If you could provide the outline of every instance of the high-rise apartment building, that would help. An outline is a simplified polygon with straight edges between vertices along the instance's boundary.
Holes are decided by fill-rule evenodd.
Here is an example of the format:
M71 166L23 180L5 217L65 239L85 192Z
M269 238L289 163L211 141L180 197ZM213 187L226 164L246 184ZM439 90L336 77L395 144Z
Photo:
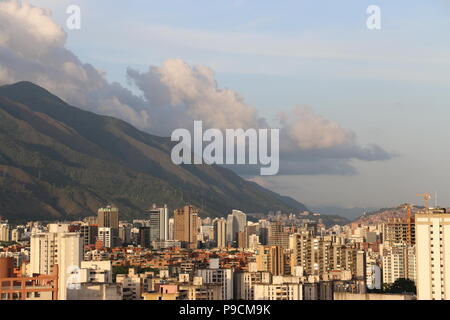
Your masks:
M167 204L162 207L158 207L154 205L149 209L150 221L150 241L164 241L169 240L169 224L168 211Z
M10 228L8 224L6 223L1 223L0 226L0 241L5 241L7 242L11 240L10 234L11 236L10 229Z
M174 239L182 242L186 246L194 249L197 245L198 221L199 210L192 206L188 205L182 208L174 210Z
M69 279L72 273L78 269L83 258L83 240L79 232L69 232L69 224L48 224L48 232L42 232L31 234L31 250L30 248L31 261L30 276L33 274L51 274L54 270L53 266L57 265L59 270L58 291L58 299L62 300L66 300L66 290Z
M260 245L257 250L256 259L257 271L265 271L270 272L273 276L279 275L283 275L285 268L284 261L285 263L284 254L284 249L278 246L266 246Z
M395 282L399 278L409 279L416 282L416 259L415 250L414 246L410 246L405 243L399 243L387 247L383 249L383 283L387 284L391 284Z
M269 225L268 241L268 245L271 246L278 246L288 250L289 246L289 233L284 230L284 225L280 222L271 222L270 227Z
M227 224L225 219L223 218L217 218L213 220L214 236L214 240L217 248L224 248L227 246L226 241L226 226Z
M112 235L112 228L104 227L99 227L98 230L98 234L97 241L99 241L101 242L103 247L106 248L112 248L112 240L113 242Z
M445 209L432 209L425 212L416 214L415 219L416 241L417 275L417 295L419 300L450 300L450 212Z

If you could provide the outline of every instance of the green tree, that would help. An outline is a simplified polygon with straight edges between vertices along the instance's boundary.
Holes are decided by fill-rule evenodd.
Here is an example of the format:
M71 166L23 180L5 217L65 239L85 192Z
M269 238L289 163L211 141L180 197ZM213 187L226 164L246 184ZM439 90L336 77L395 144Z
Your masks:
M402 278L398 278L393 284L389 286L387 292L392 293L416 293L416 287L415 282L409 279Z

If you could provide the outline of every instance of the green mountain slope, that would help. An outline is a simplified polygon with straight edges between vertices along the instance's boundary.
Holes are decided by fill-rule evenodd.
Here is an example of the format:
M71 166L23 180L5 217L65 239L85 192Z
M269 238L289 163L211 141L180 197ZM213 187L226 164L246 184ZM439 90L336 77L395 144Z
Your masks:
M22 82L0 88L0 215L13 219L62 219L93 215L99 207L111 202L120 208L121 218L141 217L152 203L167 203L172 209L188 202L202 208L205 216L223 216L233 209L239 209L246 212L293 211L306 210L304 205L290 198L284 197L243 179L231 171L218 166L197 165L177 166L172 163L170 157L172 142L167 138L158 137L142 132L125 122L111 117L102 116L70 106L44 89L28 82Z

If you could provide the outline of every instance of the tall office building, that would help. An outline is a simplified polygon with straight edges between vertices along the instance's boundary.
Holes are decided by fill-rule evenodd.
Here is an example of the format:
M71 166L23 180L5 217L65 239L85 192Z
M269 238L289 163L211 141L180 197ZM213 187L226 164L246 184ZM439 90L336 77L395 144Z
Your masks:
M226 243L226 220L223 218L217 218L213 220L214 236L215 243L217 248L224 248L227 246Z
M35 233L31 235L31 247L30 251L31 259L30 277L33 274L51 274L55 265L57 265L59 270L58 291L58 297L61 301L66 299L66 294L67 284L72 272L76 272L83 258L83 238L79 232L69 232L69 224L50 224L48 227L48 232Z
M227 219L226 236L226 240L227 242L233 244L231 245L236 245L238 240L238 233L241 232L245 231L245 227L247 226L247 218L246 214L241 211L237 210L232 210L232 213L228 215Z
M119 209L113 206L108 205L106 208L99 208L97 218L97 223L99 228L111 228L111 245L116 246L119 241Z
M198 222L198 218L199 210L192 206L188 205L182 208L174 210L174 239L182 242L186 246L190 248L196 248L197 244Z
M154 204L149 211L150 219L150 241L164 241L169 240L169 232L168 228L169 226L168 209L166 204L164 207L157 207Z
M416 240L417 278L417 295L419 300L450 300L450 251L448 247L450 243L450 212L445 209L432 209L425 212L416 214L415 219Z

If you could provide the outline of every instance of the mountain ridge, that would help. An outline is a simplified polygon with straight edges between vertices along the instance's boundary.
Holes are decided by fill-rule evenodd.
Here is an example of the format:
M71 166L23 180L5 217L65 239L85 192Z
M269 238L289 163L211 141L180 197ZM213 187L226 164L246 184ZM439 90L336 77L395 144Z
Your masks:
M0 87L0 209L3 216L19 218L60 219L86 216L94 214L98 208L109 203L119 206L122 218L145 217L145 210L153 203L167 203L173 208L190 203L203 209L203 213L213 217L226 215L231 209L240 209L247 212L294 211L308 210L303 204L291 198L283 196L243 179L233 172L219 166L197 165L174 165L170 160L170 152L173 145L169 138L159 137L139 130L122 120L80 109L70 105L48 91L30 82L20 82Z

